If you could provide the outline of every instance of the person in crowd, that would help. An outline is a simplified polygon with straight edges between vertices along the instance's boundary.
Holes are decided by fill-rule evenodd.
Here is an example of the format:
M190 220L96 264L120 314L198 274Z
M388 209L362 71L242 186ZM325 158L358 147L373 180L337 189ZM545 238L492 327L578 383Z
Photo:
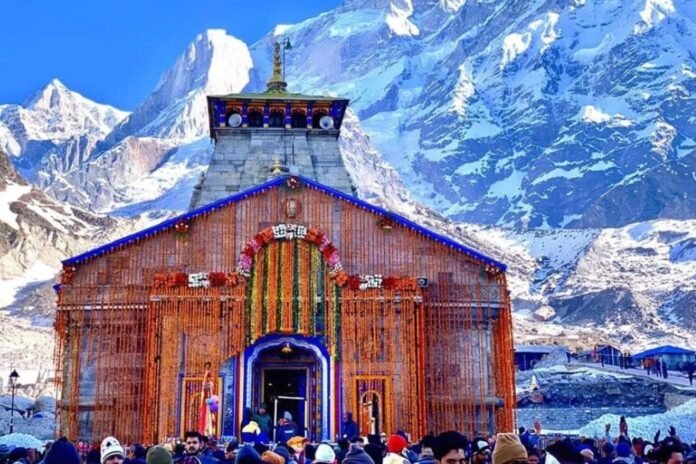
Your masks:
M348 452L350 447L350 443L348 439L344 438L340 438L337 442L337 448L334 449L336 456L336 461L340 464L343 460Z
M345 412L343 416L343 421L341 425L341 438L346 438L350 440L359 435L358 424L353 420L353 416L352 412Z
M383 460L383 464L409 464L409 462L402 453L408 444L406 439L402 435L396 434L392 434L387 441L387 453Z
M677 439L669 440L669 438L664 440L657 454L657 460L658 464L684 464L685 460L682 451L682 445Z
M528 454L521 442L519 436L513 433L499 433L496 437L495 447L492 456L492 464L527 464L528 460Z
M267 450L261 455L261 459L264 463L269 464L285 464L284 458L273 451Z
M572 444L569 439L564 439L566 440L557 441L546 448L546 458L545 460L546 464L582 464L585 462L583 457L577 449Z
M125 453L123 447L117 439L113 437L107 437L101 442L100 453L100 460L101 464L122 464L125 459Z
M256 414L252 416L252 420L257 423L260 429L261 433L270 438L272 435L272 430L273 422L271 416L268 414L266 405L265 403L261 403ZM271 440L267 440L263 443L266 443Z
M619 426L619 430L620 436L627 438L628 438L628 425L625 416L621 416L620 419Z
M315 455L315 464L333 464L336 459L335 453L332 447L326 443L318 444Z
M668 367L666 361L663 360L661 363L662 373L662 377L665 379L669 378L668 377Z
M613 463L618 464L634 464L635 462L632 454L630 445L623 441L622 441L617 444L616 449L616 457L613 461Z
M342 462L344 464L374 464L374 462L368 454L364 450L361 446L356 443L351 445L349 450Z
M9 453L8 460L9 464L29 464L27 458L28 454L28 450L23 447L16 447Z
M696 363L692 361L690 361L685 363L684 362L683 369L681 369L685 372L688 378L689 382L690 385L693 386L694 376L696 372Z
M282 418L279 421L277 430L276 441L284 444L293 437L298 436L298 430L297 426L293 421L292 415L289 411L285 411Z
M220 464L234 464L237 453L238 448L238 444L236 442L232 442L227 445L225 450L224 459L220 460Z
M471 449L471 460L472 464L486 464L488 460L491 453L489 444L487 440L482 437L478 437L472 442Z
M161 446L153 446L147 451L146 456L146 464L173 464L173 459L171 454L165 447Z
M580 454L584 457L584 462L588 464L592 464L596 462L594 453L592 449L588 447L584 447L580 450Z
M532 449L528 451L528 463L531 464L539 464L540 462L540 457L539 453L536 449Z
M316 458L316 447L310 443L306 443L304 450L304 452L305 464L313 464Z
M208 448L212 457L218 460L218 462L223 460L225 455L224 451L218 448L218 444L216 440L210 440L208 446Z
M286 446L281 444L276 447L273 451L277 454L283 458L285 464L297 464L297 461L295 461L294 456Z
M239 450L236 457L235 464L265 464L258 452L256 451L255 447L249 444L244 444Z
M80 464L80 458L74 446L64 437L54 442L48 450L43 460L43 464Z
M383 460L386 450L385 446L381 440L379 435L374 434L370 434L367 438L367 443L365 447L365 451L371 458L375 464L382 464Z
M466 451L468 444L464 436L455 431L450 431L439 434L433 444L433 456L436 464L466 464L467 460Z
M201 434L196 431L187 431L184 436L185 444L185 454L175 462L184 464L187 458L191 457L195 457L203 464L217 464L219 461L211 456L207 456L203 454L204 448L203 440Z
M418 464L434 464L434 453L433 449L436 443L436 438L431 435L427 435L422 438L420 442L421 448L418 461Z
M146 464L146 449L142 445L138 444L133 444L135 445L131 446L127 454L127 458L126 463L129 464Z

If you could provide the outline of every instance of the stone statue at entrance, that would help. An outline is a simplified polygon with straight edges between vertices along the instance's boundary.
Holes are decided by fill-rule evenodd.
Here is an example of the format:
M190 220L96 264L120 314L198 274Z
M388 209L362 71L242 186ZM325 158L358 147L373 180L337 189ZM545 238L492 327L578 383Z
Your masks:
M211 372L211 362L206 362L202 385L199 422L198 432L209 437L215 436L217 431L219 404L219 397L215 395Z

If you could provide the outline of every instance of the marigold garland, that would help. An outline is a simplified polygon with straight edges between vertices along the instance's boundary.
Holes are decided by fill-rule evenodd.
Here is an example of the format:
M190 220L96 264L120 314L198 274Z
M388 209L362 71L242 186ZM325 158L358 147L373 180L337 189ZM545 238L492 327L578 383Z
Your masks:
M266 264L271 272L279 277L278 281L270 278L263 286L268 290L263 298L263 308L268 311L277 304L280 310L286 305L293 308L293 312L297 313L300 306L304 306L303 299L295 302L283 301L282 296L287 289L283 282L290 284L295 281L300 282L295 276L314 269L309 257L305 258L299 249L295 260L289 259L290 255L294 253L294 247L289 248L281 248L284 262L292 262L292 266L279 266L278 257L275 253L269 253ZM153 280L154 288L173 287L203 288L234 287L249 279L236 273L212 272L191 273L175 272L173 273L155 273ZM354 290L382 289L389 290L417 290L417 279L408 277L402 277L374 275L348 275L342 271L330 276L338 287ZM312 305L316 290L314 287L310 292L309 297ZM302 295L301 283L298 283L297 294ZM272 330L272 324L268 324L268 329ZM278 295L279 288L284 290Z

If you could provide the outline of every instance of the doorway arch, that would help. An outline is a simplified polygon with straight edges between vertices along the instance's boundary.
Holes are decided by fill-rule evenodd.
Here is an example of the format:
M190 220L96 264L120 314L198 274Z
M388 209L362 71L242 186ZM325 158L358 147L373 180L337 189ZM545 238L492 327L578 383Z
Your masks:
M275 334L265 336L246 349L244 355L244 380L243 391L244 405L256 408L260 402L261 394L258 373L266 367L261 365L264 361L264 353L288 346L306 353L310 353L316 361L318 381L312 383L312 388L307 399L310 418L314 418L317 426L311 427L312 422L308 421L308 433L310 437L319 440L330 440L331 408L329 397L331 389L331 361L328 351L319 337L310 337L286 334L282 335Z

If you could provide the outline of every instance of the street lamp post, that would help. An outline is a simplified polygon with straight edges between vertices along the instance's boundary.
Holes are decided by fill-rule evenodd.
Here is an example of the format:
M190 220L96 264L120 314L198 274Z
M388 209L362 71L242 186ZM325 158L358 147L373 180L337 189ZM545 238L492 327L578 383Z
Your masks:
M15 392L19 375L16 370L13 370L9 377L12 390L11 397L11 408L10 429L10 433L13 433L13 429L14 423L13 419L14 413L14 406Z

